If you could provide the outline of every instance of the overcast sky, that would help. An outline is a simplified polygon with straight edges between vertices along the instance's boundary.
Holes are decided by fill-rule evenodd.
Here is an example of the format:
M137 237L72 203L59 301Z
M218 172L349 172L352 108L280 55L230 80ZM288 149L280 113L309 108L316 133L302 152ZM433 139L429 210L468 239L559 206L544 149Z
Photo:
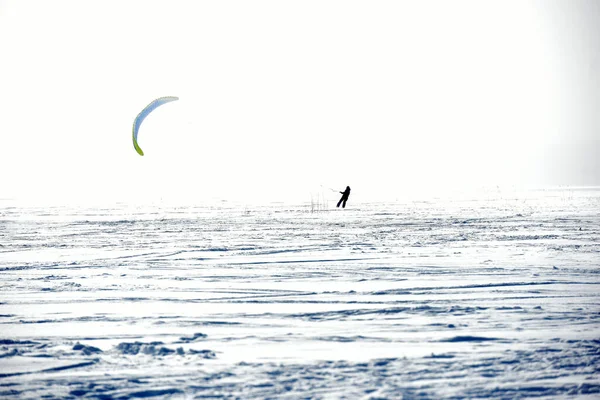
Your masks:
M427 188L536 184L600 185L600 2L594 0L436 1L58 1L0 0L0 198L88 198L121 201L138 196L153 198L171 197L187 202L212 198L306 201L320 189L337 198L329 188L340 190L350 184L355 199L384 200ZM154 98L177 95L181 100L160 107L144 121L138 139L146 155L140 158L131 143L131 125L138 112Z

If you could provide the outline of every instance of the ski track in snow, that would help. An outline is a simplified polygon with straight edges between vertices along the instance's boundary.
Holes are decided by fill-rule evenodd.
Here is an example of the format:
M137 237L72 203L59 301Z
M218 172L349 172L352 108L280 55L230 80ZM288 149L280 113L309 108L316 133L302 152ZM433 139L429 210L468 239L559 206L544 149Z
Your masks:
M600 392L600 189L535 192L520 196L388 204L350 204L348 209L311 212L309 208L278 205L251 208L226 205L207 207L118 207L101 209L13 207L0 203L0 398L315 398L381 399L574 397L599 398Z

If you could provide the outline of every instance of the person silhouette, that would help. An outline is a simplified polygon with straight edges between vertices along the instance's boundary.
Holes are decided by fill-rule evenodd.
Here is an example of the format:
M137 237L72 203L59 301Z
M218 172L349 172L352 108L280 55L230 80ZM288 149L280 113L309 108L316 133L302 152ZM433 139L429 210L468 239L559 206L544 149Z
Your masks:
M347 186L344 192L339 192L343 195L342 196L337 204L338 209L339 208L341 203L343 209L344 208L349 197L350 193L351 190L349 186Z

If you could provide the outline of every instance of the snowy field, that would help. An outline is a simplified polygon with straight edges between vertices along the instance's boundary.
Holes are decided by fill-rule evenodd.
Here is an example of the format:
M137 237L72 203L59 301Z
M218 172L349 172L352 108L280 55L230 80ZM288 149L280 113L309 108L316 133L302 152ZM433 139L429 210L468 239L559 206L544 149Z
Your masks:
M450 198L357 205L351 197L346 210L335 209L333 200L326 209L302 205L235 206L229 203L188 207L165 206L90 208L16 206L5 200L0 203L0 398L80 398L103 399L146 398L345 398L349 399L494 398L600 398L600 189L551 190L513 194L491 193L474 198Z

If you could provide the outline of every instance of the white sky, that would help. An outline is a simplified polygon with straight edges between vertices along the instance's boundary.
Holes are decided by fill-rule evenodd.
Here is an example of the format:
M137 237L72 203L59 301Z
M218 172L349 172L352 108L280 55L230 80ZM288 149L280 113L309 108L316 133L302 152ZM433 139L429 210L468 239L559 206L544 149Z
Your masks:
M176 199L186 203L215 198L304 202L324 188L352 186L352 199L385 200L425 188L531 184L600 185L600 1L323 1L56 1L0 0L0 198L125 201L136 197ZM140 158L131 144L131 125L136 115L152 98L177 95L181 100L160 107L143 123L138 140L146 155ZM337 195L325 188L326 196L337 199Z

